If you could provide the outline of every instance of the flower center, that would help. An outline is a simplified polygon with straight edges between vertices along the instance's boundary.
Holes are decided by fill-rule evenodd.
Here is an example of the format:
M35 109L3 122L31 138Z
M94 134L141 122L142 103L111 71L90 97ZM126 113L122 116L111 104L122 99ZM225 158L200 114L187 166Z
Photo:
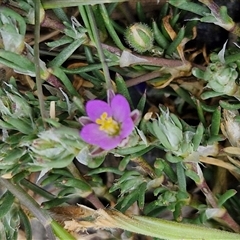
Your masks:
M108 115L105 111L100 117L101 118L96 119L95 123L96 122L99 126L99 128L102 132L103 131L112 136L120 134L119 133L120 127L118 123L114 120L113 121L112 117L108 117Z

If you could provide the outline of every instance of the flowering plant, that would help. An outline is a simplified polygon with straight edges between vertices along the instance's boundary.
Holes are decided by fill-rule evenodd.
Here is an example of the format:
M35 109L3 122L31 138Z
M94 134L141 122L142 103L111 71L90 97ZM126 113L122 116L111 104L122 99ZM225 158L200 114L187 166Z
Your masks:
M239 122L240 96L240 56L239 39L235 38L235 43L228 39L219 53L219 48L227 36L215 34L210 24L203 26L198 24L196 20L215 24L240 37L240 24L229 17L227 11L232 4L239 13L237 1L227 1L227 7L219 7L214 0L144 1L109 0L76 0L72 1L52 0L22 0L18 1L1 1L0 8L0 169L0 239L39 239L43 237L50 240L61 239L137 239L140 233L142 239L196 239L239 239L240 227L239 183L240 177L240 126ZM192 19L190 11L199 16ZM205 29L203 39L200 33Z
M140 114L138 110L135 110L131 112L129 104L125 97L119 94L109 98L108 103L101 100L90 100L86 106L86 110L88 117L80 117L79 121L83 126L80 135L84 141L90 144L95 145L104 150L110 150L122 144L123 146L127 141L127 139L134 129L134 126L138 121Z
M185 130L182 125L182 124L179 120L174 114L170 114L168 108L165 112L160 106L161 114L157 119L153 119L153 122L148 124L152 124L152 134L156 136L160 141L164 148L167 152L170 152L177 156L180 156L185 157L192 153L193 151L193 147L192 140L195 133L194 132L189 130L190 129Z

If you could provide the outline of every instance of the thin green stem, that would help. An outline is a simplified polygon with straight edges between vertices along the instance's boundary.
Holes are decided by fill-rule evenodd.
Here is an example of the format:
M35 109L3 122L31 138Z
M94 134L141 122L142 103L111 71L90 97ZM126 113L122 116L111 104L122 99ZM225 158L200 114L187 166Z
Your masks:
M55 221L53 220L51 223L51 225L55 233L60 240L76 240L76 238L74 237L69 233L59 224Z
M42 7L40 1L38 0L39 1L35 1L35 7L34 12L35 10L35 20L34 37L35 41L34 46L34 57L35 69L36 77L37 93L39 101L40 112L43 119L43 121L46 117L46 114L44 106L43 92L42 87L42 83L40 73L40 60L39 62L40 56L39 52L40 26L40 8ZM46 124L45 127L46 129Z
M198 164L199 163L187 163L189 169L190 168L192 170L199 176L200 179L197 183L195 180L195 182L198 187L202 192L205 196L209 204L214 208L218 208L217 200L216 198L210 189L207 183L206 182L201 169ZM235 221L229 214L227 211L226 211L222 217L220 217L221 220L233 230L238 233L240 232L240 227Z
M80 6L82 5L78 6L79 11L81 16L84 23L84 25L87 30L89 37L92 42L94 42L92 30L90 26L90 22L89 17L86 12L85 6Z
M104 208L104 205L103 205L95 194L96 193L91 192L87 197L86 195L86 199L93 204L93 207L94 205L97 209L101 208ZM85 180L82 176L81 174L73 163L72 163L67 167L68 169L76 179L79 179L85 181Z
M150 80L161 76L162 74L162 73L158 71L154 71L146 74L144 74L138 77L133 78L127 81L126 80L126 85L127 87L131 87L143 82L149 81Z
M206 126L206 121L204 115L204 114L201 103L197 98L196 100L196 105L198 116L203 125Z
M48 238L51 240L55 240L55 237L53 233L50 225L52 221L51 217L42 209L40 207L35 200L28 195L25 190L22 189L19 185L11 183L11 181L1 178L0 179L0 184L5 187L19 200L22 205L26 206L29 211L31 211L34 216L36 216L41 223L45 228L47 232Z
M126 48L122 43L112 24L112 20L110 19L109 14L104 4L100 4L100 12L102 16L105 23L106 29L107 29L109 34L116 45L116 46L122 50L126 49Z
M54 199L55 197L54 195L45 190L41 188L35 184L29 181L30 180L23 179L20 181L21 185L24 185L22 186L26 187L34 192L47 199Z
M105 58L102 46L101 44L99 35L95 19L93 13L93 12L90 6L86 6L85 8L88 16L89 16L90 20L91 18L90 24L95 42L99 57L100 61L101 61L104 74L106 83L106 89L109 90L113 89L110 76L109 71L107 64L105 60Z

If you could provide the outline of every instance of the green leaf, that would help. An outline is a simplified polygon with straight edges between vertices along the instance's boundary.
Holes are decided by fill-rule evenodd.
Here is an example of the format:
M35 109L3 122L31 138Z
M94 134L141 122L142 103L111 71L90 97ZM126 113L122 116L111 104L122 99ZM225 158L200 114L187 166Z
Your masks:
M139 193L138 198L138 204L140 209L143 210L145 202L145 193L147 189L147 182L143 182L138 188Z
M119 183L121 184L122 183L136 177L140 176L140 173L137 171L133 170L131 171L126 171L121 177L118 182Z
M172 147L169 141L166 136L162 130L159 126L158 124L158 120L153 120L152 124L152 128L154 132L153 135L157 137L162 145L167 149L171 149Z
M219 107L217 108L216 109L213 114L211 122L211 129L210 127L211 136L217 136L219 132L221 121L221 108Z
M114 153L121 155L122 155L125 156L123 155L135 154L140 151L145 150L143 149L147 149L153 146L147 146L144 144L139 144L139 145L131 147L125 148L121 148L120 150L120 148L116 150L115 151Z
M99 9L105 23L106 28L111 37L119 49L124 50L125 48L125 47L122 43L113 26L111 22L111 20L106 8L104 4L101 4ZM109 0L106 2L114 2L115 0L113 1ZM100 1L97 0L98 5ZM121 0L122 3L123 0ZM88 3L89 5L89 0ZM102 0L101 2L103 2ZM120 2L119 0L118 2Z
M75 50L81 46L85 41L86 43L86 37L83 36L81 39L77 39L75 40L62 50L48 65L50 67L59 67L73 54Z
M156 22L154 21L153 20L152 25L155 40L158 44L158 45L164 49L166 49L169 45L169 43L167 39L158 27Z
M134 108L133 105L132 100L129 93L128 89L126 85L126 83L122 77L121 75L117 74L115 79L117 90L117 91L125 97L129 103L132 109Z
M10 210L14 201L14 195L10 192L8 191L7 190L1 198L0 201L0 219L6 215Z
M3 17L9 17L13 19L18 22L18 29L20 34L24 36L26 32L26 23L23 17L15 11L9 8L5 7L2 6L0 9L0 14L3 15L5 16Z
M173 155L169 152L167 152L165 156L167 160L171 163L178 163L183 161L183 158L176 156Z
M183 166L181 162L177 162L179 163L176 163L176 168L177 176L178 180L179 190L183 192L186 192L186 181L185 172Z
M64 183L65 186L74 187L79 189L85 192L91 192L92 190L91 191L91 186L84 181L79 179L74 179L70 178L72 179L67 179Z
M196 3L191 2L187 0L177 0L179 1L173 0L169 0L168 2L172 5L180 9L181 9L191 12L195 13L195 14L203 16L205 14L209 12L209 9L206 7Z
M79 94L73 86L67 75L65 74L63 70L58 67L54 67L51 69L51 73L60 79L68 91L70 93L74 96L80 97L79 96Z
M123 158L120 162L118 166L118 168L120 171L124 171L126 168L131 159L131 155L130 155L123 157Z
M66 198L62 197L63 198L55 198L53 199L42 203L43 208L46 209L50 209L52 208L60 205L67 202L69 199L70 198Z
M161 158L157 158L156 161L154 164L154 168L155 166L156 168L155 163L158 164L156 165L161 164L163 166L163 170L164 172L169 178L172 182L176 182L177 181L177 177L176 174L173 169L167 161Z
M236 110L240 109L240 103L236 102L234 103L230 103L223 100L220 100L219 103L220 106L225 109L230 110Z
M203 93L202 92L201 97L204 101L205 100L207 99L216 97L224 95L222 94L224 93L220 93L212 91L207 91Z
M20 225L20 219L18 211L19 211L18 207L15 206L17 205L12 205L11 209L8 212L3 218L2 221L4 225L6 236L7 239L16 240L17 240L19 227Z
M47 42L46 45L50 48L54 48L67 44L69 44L74 41L73 40L71 37L64 35L66 36L64 36L61 38L57 40L51 42Z
M138 103L137 107L135 108L138 109L142 114L144 112L144 108L146 103L146 98L147 100L146 96L146 92L144 92Z
M26 120L24 123L23 119L19 119L13 118L9 116L8 117L4 117L5 122L7 122L7 123L12 125L14 130L15 129L16 129L21 132L28 135L33 133L33 130L31 124L26 122Z
M51 223L51 227L52 227L54 232L59 239L62 240L76 240L76 238L74 237L69 233L60 225L55 221L52 221Z
M78 193L75 188L71 187L67 187L67 188L62 189L64 190L59 191L58 196L58 198L63 199L61 198L68 197L73 197L73 193L74 194L76 193L78 197ZM67 196L70 195L72 196Z
M198 68L194 67L192 70L192 74L196 77L200 79L206 80L204 78L204 73L206 73L202 70Z
M72 7L82 5L88 5L99 4L106 3L123 2L128 0L86 0L71 0L67 1L63 0L43 0L42 3L42 7L43 5L44 9L62 8L65 7Z
M176 51L178 46L179 46L183 39L185 35L185 29L186 28L182 27L177 34L177 35L172 42L171 42L166 50L166 55L170 55L175 51Z
M6 163L12 164L16 163L19 159L20 157L24 155L25 151L24 149L16 148L13 149L9 152L7 153L6 157L4 157L3 161L8 162Z
M35 67L34 63L29 60L29 59L22 55L20 55L16 53L4 50L5 49L0 49L0 57L7 60L8 61L14 64L15 64L21 68L26 71L35 72Z
M197 173L191 170L186 170L185 173L185 175L193 180L194 182L199 183L200 182L200 178Z
M88 172L87 175L89 176L101 173L109 172L112 173L119 175L122 175L123 173L123 172L118 170L118 169L111 167L101 167L96 169L95 169Z
M19 211L18 211L21 222L24 228L24 232L25 234L26 240L32 240L32 230L30 222L28 217L22 209L20 207Z
M123 212L127 210L132 204L138 200L139 196L139 189L137 188L138 189L134 189L130 194L125 197L124 198L124 199L121 205L121 209Z
M204 131L204 127L202 123L199 123L198 127L197 128L196 132L193 138L193 149L195 152L198 148L202 140Z
M104 162L106 154L105 156L105 154L102 156L94 157L88 162L87 166L90 168L97 168Z
M227 190L220 198L219 196L218 203L218 207L222 207L223 204L229 199L234 196L237 192L235 189L229 189L231 190Z

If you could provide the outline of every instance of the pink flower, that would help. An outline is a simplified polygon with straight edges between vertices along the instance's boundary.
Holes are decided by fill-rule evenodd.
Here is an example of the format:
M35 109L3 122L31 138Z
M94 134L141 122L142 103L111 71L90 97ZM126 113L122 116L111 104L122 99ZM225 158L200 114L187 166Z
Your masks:
M81 138L86 142L92 145L95 145L105 150L109 150L116 147L125 139L131 134L134 129L134 124L140 115L139 111L135 109L132 113L128 102L124 96L118 94L112 97L109 101L109 104L101 100L91 100L87 102L86 106L86 110L88 117L81 117L79 120L83 127L80 133Z

